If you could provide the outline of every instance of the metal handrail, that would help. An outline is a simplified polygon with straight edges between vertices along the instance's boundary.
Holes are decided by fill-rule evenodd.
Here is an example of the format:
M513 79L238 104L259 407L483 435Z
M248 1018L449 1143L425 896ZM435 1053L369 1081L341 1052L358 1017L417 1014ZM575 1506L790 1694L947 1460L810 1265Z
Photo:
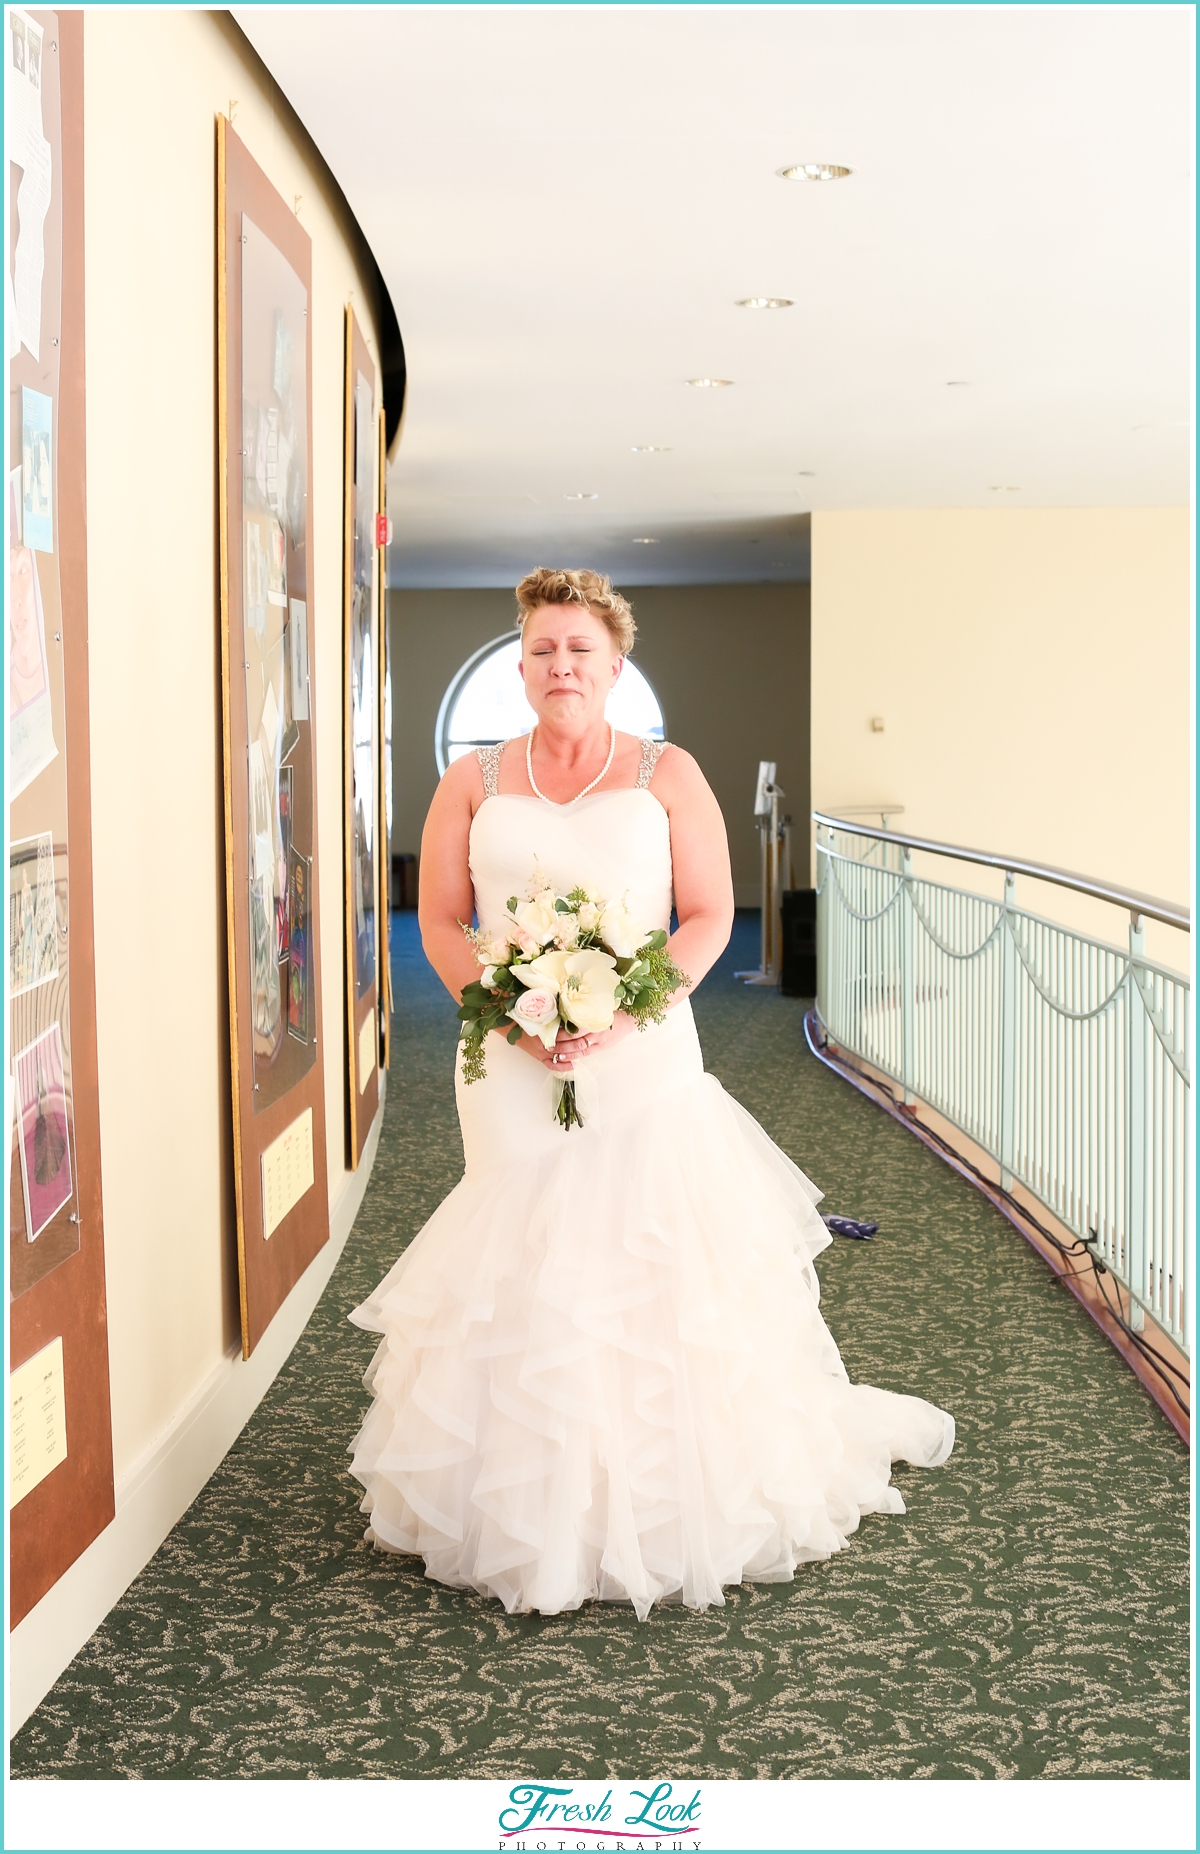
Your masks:
M1191 1196L1189 987L1186 977L1149 964L1145 949L1145 916L1190 927L1186 911L1062 871L870 827L822 812L818 816L817 953L818 1010L832 1040L898 1085L904 1103L926 1102L995 1161L1005 1191L1017 1183L1042 1202L1129 1296L1128 1332L1134 1341L1148 1314L1185 1353L1189 1350ZM1127 951L1032 914L1016 904L1016 873L1056 881L1123 907L1130 917ZM947 885L913 870L911 849L1006 870L1003 899ZM898 845L905 855L875 856L875 843Z
M849 834L1000 869L1010 874L1036 878L1115 905L1129 911L1135 921L1144 916L1190 933L1190 909L1180 905L1054 867L860 824L814 810L812 816L817 824Z

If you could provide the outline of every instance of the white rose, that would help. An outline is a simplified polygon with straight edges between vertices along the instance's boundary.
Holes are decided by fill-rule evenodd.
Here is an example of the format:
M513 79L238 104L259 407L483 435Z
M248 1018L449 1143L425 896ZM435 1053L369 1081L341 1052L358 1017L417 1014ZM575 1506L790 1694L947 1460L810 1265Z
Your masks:
M565 969L559 988L559 1012L578 1031L599 1033L611 1028L615 1014L614 992L620 980L612 956L593 949L586 950L563 956Z
M539 1038L546 1048L551 1048L556 1040L560 1022L556 993L547 987L535 985L519 995L507 1014L524 1031Z
M504 967L499 967L495 964L489 964L482 972L479 982L486 988L494 990L497 988L497 973L508 969Z
M588 932L593 931L597 926L600 919L602 910L594 903L590 901L580 905L578 912L578 924L581 931Z
M543 945L555 937L561 917L554 906L556 898L552 890L546 889L530 900L520 903L513 911L514 918L524 935Z
M618 958L627 958L632 956L647 937L647 929L629 911L624 901L610 904L604 908L599 925L599 936Z

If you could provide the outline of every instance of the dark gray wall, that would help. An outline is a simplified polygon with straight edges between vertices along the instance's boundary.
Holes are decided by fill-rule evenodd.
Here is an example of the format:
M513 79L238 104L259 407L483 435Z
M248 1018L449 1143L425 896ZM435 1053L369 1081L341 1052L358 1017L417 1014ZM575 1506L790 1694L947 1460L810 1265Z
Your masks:
M758 760L775 759L795 828L796 880L804 883L810 800L810 590L807 584L623 587L639 625L634 658L653 686L664 711L669 738L695 755L714 790L727 822L738 902L750 906L758 900L758 836L751 813ZM388 597L390 657L393 681L394 851L418 850L423 819L438 778L432 740L438 709L449 682L471 652L512 628L516 605L510 589L390 592Z
M436 716L447 687L466 659L489 640L514 629L516 606L511 589L388 591L388 643L392 688L393 796L392 851L419 853L423 821L438 780L434 746Z

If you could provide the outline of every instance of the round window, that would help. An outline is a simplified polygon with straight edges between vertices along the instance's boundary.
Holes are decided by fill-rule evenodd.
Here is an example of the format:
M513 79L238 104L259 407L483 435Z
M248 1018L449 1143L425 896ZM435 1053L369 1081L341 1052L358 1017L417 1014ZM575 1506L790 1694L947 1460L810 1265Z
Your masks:
M533 727L536 718L526 699L519 671L521 640L510 633L491 641L467 660L448 687L440 708L435 733L435 750L439 772L443 774L450 763L473 749L525 734ZM634 735L665 739L662 711L650 683L631 660L627 660L606 706L606 716L616 728Z

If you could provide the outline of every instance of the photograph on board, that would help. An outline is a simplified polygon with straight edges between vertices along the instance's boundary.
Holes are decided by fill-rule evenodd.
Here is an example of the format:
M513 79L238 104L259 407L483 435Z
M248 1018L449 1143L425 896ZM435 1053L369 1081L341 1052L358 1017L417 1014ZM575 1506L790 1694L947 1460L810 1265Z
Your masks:
M22 391L23 536L26 546L41 552L53 553L53 477L52 442L53 400L48 396L25 386Z
M60 1026L56 1022L16 1056L14 1067L20 1156L27 1240L33 1242L72 1197L69 1125Z
M9 545L9 584L8 795L10 801L24 791L56 755L44 619L36 557L30 546Z
M9 859L9 996L16 997L59 976L57 917L53 839L51 832L11 843Z
M289 850L288 879L288 926L289 948L287 1027L288 1035L301 1043L309 1041L309 983L308 938L309 916L308 890L311 862L292 846Z
M284 765L279 772L278 802L279 840L279 862L277 868L276 902L278 925L278 958L281 964L288 959L290 942L288 891L288 872L292 830L293 768Z

